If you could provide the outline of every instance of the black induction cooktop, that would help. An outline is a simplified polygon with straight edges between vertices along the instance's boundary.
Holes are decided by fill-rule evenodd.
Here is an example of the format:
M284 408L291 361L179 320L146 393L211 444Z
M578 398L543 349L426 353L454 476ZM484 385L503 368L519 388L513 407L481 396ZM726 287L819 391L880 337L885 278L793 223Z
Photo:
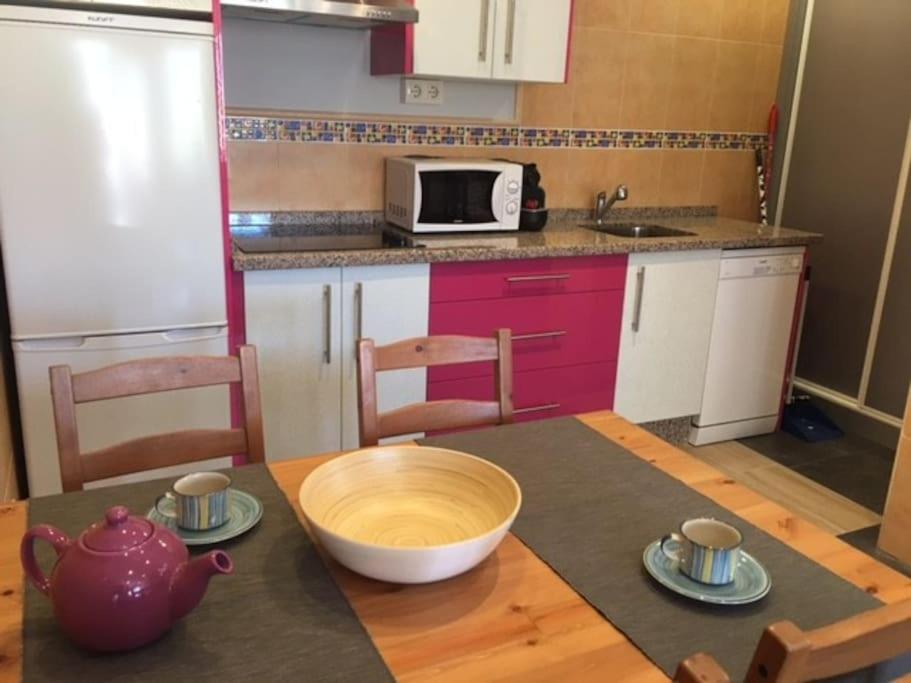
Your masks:
M239 249L247 253L269 253L313 251L393 249L424 248L423 244L416 243L410 233L384 226L359 226L353 227L339 226L337 230L311 232L302 226L299 230L294 226L282 226L285 235L279 235L269 232L234 234L233 241Z

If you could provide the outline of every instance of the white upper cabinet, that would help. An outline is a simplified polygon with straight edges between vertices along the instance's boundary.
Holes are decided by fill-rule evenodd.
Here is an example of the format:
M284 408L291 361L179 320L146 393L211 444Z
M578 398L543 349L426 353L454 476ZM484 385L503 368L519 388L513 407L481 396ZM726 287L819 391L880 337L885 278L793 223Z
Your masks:
M614 412L635 423L697 415L701 408L720 267L720 250L692 251L630 254L628 263Z
M566 73L572 2L568 0L497 0L494 37L493 78L516 81L561 82L566 81Z
M371 48L371 71L374 75L393 74L471 79L543 82L563 82L566 76L572 8L572 0L414 0L420 15L418 24L374 29Z
M495 0L420 0L417 4L420 14L420 23L415 26L413 40L413 72L419 74L478 79L490 78L493 61Z

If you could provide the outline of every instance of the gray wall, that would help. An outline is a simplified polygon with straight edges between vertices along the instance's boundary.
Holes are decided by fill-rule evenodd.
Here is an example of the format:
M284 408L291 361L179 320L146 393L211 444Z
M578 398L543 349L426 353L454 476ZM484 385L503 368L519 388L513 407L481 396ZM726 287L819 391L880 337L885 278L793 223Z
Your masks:
M369 31L271 23L228 18L224 23L224 48L227 107L248 109L390 115L406 115L422 117L462 117L510 121L515 117L516 89L515 84L446 81L442 106L406 105L400 103L400 78L393 76L371 77L369 73Z
M783 225L824 233L824 242L811 250L812 278L798 365L798 376L854 397L858 393L894 202L911 105L911 40L911 3L906 0L879 0L874 6L865 0L826 0L815 3L795 138L782 219ZM907 387L909 375L898 378ZM886 371L900 373L901 365Z
M894 253L868 390L867 403L872 407L895 416L901 416L905 408L911 377L911 181L906 187L900 227Z

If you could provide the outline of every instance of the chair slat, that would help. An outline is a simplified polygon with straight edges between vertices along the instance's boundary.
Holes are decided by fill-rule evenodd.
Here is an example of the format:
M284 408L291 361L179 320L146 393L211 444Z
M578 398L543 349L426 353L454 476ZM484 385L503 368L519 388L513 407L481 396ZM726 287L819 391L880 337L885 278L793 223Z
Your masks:
M244 429L220 430L198 429L140 438L82 455L82 471L86 482L214 458L223 457L245 452L247 448L247 437Z
M458 428L499 424L501 416L499 403L463 400L446 400L411 405L381 414L378 418L379 430L380 434L406 434L412 432L419 432L454 429Z
M241 370L237 359L232 357L170 357L145 359L125 362L77 375L73 378L75 403L79 403L190 388L241 382Z
M376 370L379 371L483 361L495 361L500 357L496 338L480 338L464 336L448 336L442 335L422 338L413 338L393 343L376 349Z

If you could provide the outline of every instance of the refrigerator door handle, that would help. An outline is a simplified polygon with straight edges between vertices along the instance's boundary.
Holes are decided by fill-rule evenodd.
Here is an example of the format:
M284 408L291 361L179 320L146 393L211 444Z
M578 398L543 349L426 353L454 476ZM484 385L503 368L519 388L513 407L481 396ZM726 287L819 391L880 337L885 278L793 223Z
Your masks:
M187 328L179 328L163 332L161 337L170 342L183 342L210 339L222 335L226 329L226 326L209 326L211 327Z
M69 337L59 337L40 339L18 340L13 341L13 348L16 350L29 351L44 351L69 350L81 348L86 345L87 338L83 336L73 336Z

